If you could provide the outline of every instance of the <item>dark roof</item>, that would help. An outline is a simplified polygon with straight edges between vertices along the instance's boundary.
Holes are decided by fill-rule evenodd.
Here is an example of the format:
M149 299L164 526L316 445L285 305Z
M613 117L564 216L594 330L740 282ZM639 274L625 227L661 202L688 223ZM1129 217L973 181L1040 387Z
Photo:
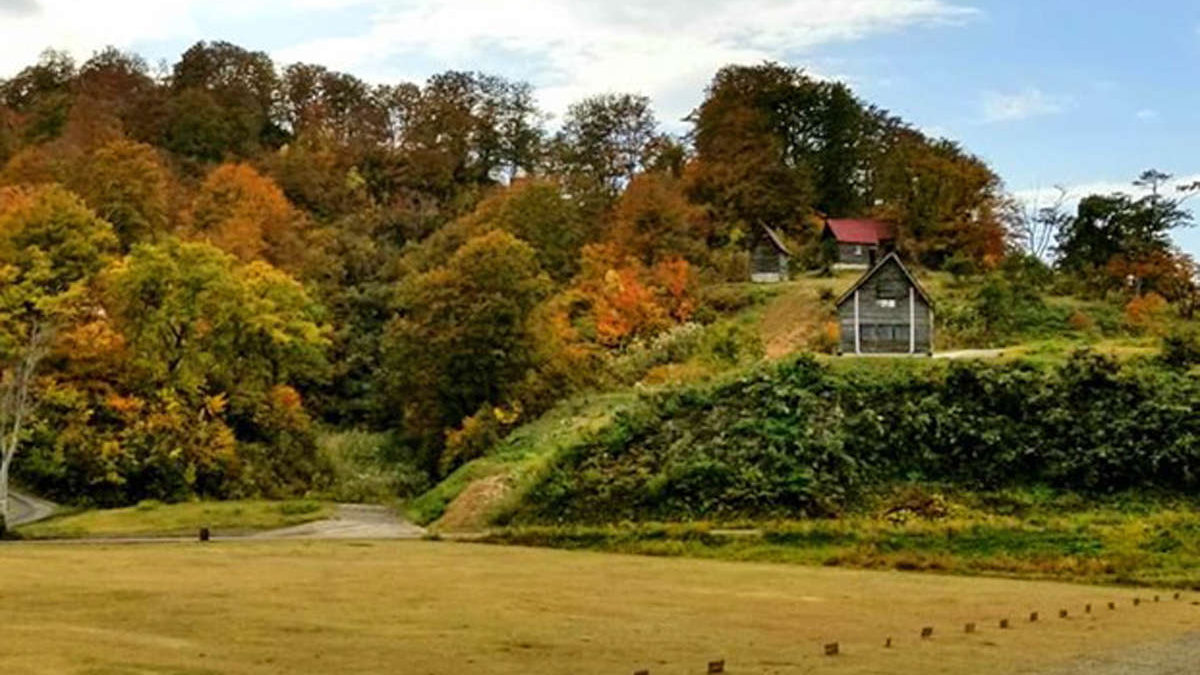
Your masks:
M826 224L838 242L854 244L870 244L874 245L894 238L893 227L890 223L871 219L827 219Z
M835 304L839 307L848 299L864 284L886 265L889 261L894 260L916 291L930 307L934 306L933 300L906 267L896 252L892 251L881 260L872 268L865 273L845 292L838 298Z
M791 256L790 252L780 238L773 229L765 225L760 224L760 229L766 234L765 238L781 253L787 256Z

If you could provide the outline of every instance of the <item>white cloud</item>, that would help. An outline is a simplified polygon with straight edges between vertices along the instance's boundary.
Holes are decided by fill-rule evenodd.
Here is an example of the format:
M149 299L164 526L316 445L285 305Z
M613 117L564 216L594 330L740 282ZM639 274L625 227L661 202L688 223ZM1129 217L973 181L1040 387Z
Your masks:
M1082 198L1095 194L1106 195L1114 193L1125 193L1138 198L1150 194L1150 189L1132 185L1132 181L1097 180L1061 186L1065 192L1063 207L1072 211ZM1058 200L1060 193L1059 187L1038 187L1013 192L1013 197L1022 203L1033 208L1050 206ZM1180 194L1177 189L1182 186L1190 186L1200 181L1200 173L1191 173L1174 177L1161 187L1159 193L1172 196Z
M309 10L354 7L370 18L369 27L359 34L326 37L276 50L273 55L280 64L298 61L321 63L374 81L425 80L431 63L440 68L477 69L529 80L537 87L542 106L560 114L569 103L586 95L608 91L637 92L652 96L663 122L674 123L694 106L712 74L722 65L784 59L821 44L855 40L916 25L958 24L979 14L960 0L667 0L526 0L520 4L483 0L113 0L104 3L73 0L0 0L26 8L36 2L38 10L4 18L4 40L0 41L0 77L32 62L44 47L64 48L81 58L110 43L122 48L138 41L214 39L221 36L198 34L198 17L230 23L258 21L269 36L268 16L302 22Z
M1136 118L1144 122L1149 122L1157 120L1159 118L1159 114L1156 110L1145 108L1137 111L1135 115Z
M1064 111L1071 101L1066 97L1047 94L1035 87L1031 87L1014 93L985 92L982 103L983 113L983 121L988 123L1014 121L1040 116L1056 114Z

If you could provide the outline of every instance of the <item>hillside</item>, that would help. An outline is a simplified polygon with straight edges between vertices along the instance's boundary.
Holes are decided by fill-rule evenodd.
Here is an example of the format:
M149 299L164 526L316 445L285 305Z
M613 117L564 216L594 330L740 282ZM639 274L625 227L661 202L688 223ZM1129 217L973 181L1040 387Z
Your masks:
M725 453L736 428L773 425L767 420L751 423L758 411L781 405L792 413L782 421L786 428L804 429L805 417L790 398L786 404L748 397L746 381L761 382L758 387L780 386L794 378L796 369L816 368L818 384L795 385L794 395L816 395L828 385L853 398L862 387L874 397L857 413L889 418L929 414L895 406L918 395L923 401L940 387L943 405L955 411L972 398L969 381L996 394L995 387L1017 387L1010 395L1035 406L1033 382L1055 388L1078 365L1116 372L1121 378L1164 377L1179 386L1162 390L1181 398L1170 406L1197 406L1194 377L1156 364L1163 340L1128 322L1111 302L1052 295L1038 296L1043 312L1006 337L980 342L944 329L939 336L938 350L998 348L994 363L817 356L796 359L796 353L825 347L820 338L832 310L832 302L859 274L849 271L832 278L808 277L773 285L730 284L711 289L714 304L732 311L698 330L700 336L738 334L756 360L722 361L706 350L665 349L660 362L629 390L572 400L513 432L481 459L469 463L412 503L410 513L422 523L434 523L443 530L473 530L512 520L567 522L719 519L734 520L808 516L821 513L769 490L760 498L775 511L742 510L717 497L699 512L683 509L638 511L637 503L648 491L667 489L672 471L662 466L663 457L638 455L634 439L649 425L681 425L687 435L649 440L644 450L655 453L679 446L687 450L673 461L708 463L701 437L721 439L712 451ZM987 457L999 475L1013 475L1004 465L1013 458L986 448L1045 446L1045 440L992 438L984 448L974 429L1011 426L1007 411L995 410L990 422L972 418L956 431L959 420L927 421L948 436L943 453L968 445L973 457ZM947 274L921 273L922 281L944 308L969 307L984 280L954 279ZM903 480L908 472L898 468L886 476L830 476L803 481L833 485L848 480L869 492ZM989 469L964 479L957 468L939 474L922 467L914 470L931 483L959 481L966 488L1001 488L982 479ZM599 477L602 483L576 486L546 502L548 486L564 475ZM755 474L785 472L763 456L722 459ZM858 437L845 439L848 463L880 465L879 456L870 455ZM782 450L799 469L826 461L806 456L789 440ZM1059 487L1107 492L1132 485L1089 485L1066 480ZM914 436L893 440L919 454L924 430L913 429ZM624 493L614 492L622 470L642 477ZM1080 445L1060 452L1083 458L1107 446ZM1051 391L1045 397L1074 396L1104 410L1091 394ZM587 463L594 453L616 453L605 469ZM776 442L755 437L746 449L765 452ZM861 502L846 494L836 510L855 510ZM691 499L704 500L697 484L678 488ZM1029 475L1019 485L1045 485L1049 475ZM1073 354L1082 348L1097 356L1094 363ZM1071 319L1083 314L1098 318L1087 326ZM1157 478L1146 478L1142 487L1165 488ZM1037 438L1054 437L1054 430L1030 430ZM842 434L844 430L826 429L796 434ZM1030 410L1021 416L1052 416L1060 413ZM607 495L605 505L589 501L599 494ZM1186 442L1192 442L1189 430L1179 429ZM1140 396L1151 397L1152 391L1140 389ZM664 474L644 473L651 466ZM1117 423L1105 417L1101 427Z

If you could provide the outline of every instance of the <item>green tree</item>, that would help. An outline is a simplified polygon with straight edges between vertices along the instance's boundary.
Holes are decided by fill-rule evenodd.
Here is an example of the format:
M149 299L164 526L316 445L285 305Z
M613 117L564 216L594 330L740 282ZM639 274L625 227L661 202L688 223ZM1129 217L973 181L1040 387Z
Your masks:
M648 97L630 94L605 94L591 97L570 105L561 129L554 139L551 158L553 170L569 178L581 188L595 192L609 200L615 199L623 187L652 160L659 134L658 125Z
M531 365L534 338L527 321L536 304L546 295L547 285L532 248L504 231L493 231L469 241L443 266L417 276L402 284L398 311L385 336L386 376L393 405L404 413L404 427L432 450L430 470L435 472L444 430L454 427L485 404L501 405Z
M80 195L99 215L113 225L123 248L127 250L136 243L150 239L166 231L168 224L169 175L152 146L130 141L116 141L97 150L87 158L82 174L77 180Z

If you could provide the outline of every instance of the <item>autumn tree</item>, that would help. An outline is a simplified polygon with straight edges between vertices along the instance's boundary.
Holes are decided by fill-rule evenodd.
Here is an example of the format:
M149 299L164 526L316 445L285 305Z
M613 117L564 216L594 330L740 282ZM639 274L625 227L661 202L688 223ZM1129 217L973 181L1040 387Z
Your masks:
M74 196L59 187L52 186L26 190L0 189L0 330L0 509L0 535L5 530L7 519L7 493L9 472L25 437L32 413L34 379L62 317L64 304L82 283L94 276L116 249L117 241L110 225L99 218Z
M302 214L293 207L275 183L246 164L225 164L212 171L201 186L192 209L192 227L196 236L246 261L260 258L285 269L294 270L303 266L305 255L305 222Z
M664 260L683 258L698 265L707 260L709 233L705 216L701 209L689 203L684 194L679 180L663 174L649 173L635 177L621 196L614 208L612 229L608 240L624 253L650 267Z

